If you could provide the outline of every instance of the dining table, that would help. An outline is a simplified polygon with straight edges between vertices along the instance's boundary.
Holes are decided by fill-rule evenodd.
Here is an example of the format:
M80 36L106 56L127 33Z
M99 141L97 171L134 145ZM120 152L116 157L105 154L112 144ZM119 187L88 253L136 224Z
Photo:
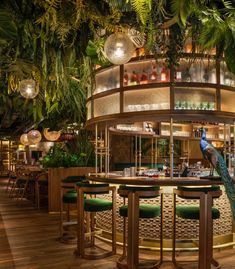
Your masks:
M122 185L121 184L136 186L196 186L194 187L203 186L222 185L223 183L220 177L173 177L173 178L161 176L156 177L140 176L127 177L114 174L95 173L87 175L87 179L96 182ZM206 216L204 219L203 223L200 223L199 228L199 269L207 269L211 268L211 262L208 256L208 250L210 249L211 239L209 236L211 227L212 219L212 215L207 213L212 211L212 199L209 194L205 192L200 199L200 215ZM132 254L139 251L135 248L138 247L135 243L136 238L136 233L135 229L136 225L130 221L128 221L128 231L132 231L128 233L128 237L127 260L127 269L137 269L138 267L137 255ZM128 197L128 204L131 210L128 210L128 220L132 219L133 214L139 210L139 204L136 200L135 194Z

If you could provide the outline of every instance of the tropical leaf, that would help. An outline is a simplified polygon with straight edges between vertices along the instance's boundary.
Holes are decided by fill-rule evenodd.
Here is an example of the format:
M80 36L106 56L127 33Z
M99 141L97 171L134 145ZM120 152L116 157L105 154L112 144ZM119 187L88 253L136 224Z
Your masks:
M3 10L0 10L0 40L8 40L6 41L12 40L16 40L18 35L17 32L17 28L12 18L11 14Z
M228 46L227 47L224 54L225 54L225 59L227 66L228 70L234 74L235 74L235 59L234 55L235 49L235 42L232 44L231 44Z
M148 16L152 8L152 0L130 0L133 8L137 14L140 19L141 22L144 26L147 22L148 18Z
M178 22L184 26L186 25L187 19L190 14L191 16L192 11L192 7L191 0L173 0L171 6L173 13L178 18Z

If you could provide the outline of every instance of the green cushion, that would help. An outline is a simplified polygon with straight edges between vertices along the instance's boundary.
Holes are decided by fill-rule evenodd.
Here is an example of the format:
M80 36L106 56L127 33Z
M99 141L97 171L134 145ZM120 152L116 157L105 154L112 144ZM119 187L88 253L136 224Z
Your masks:
M93 187L98 188L109 187L109 184L103 183L99 184L95 184L84 182L78 182L75 184L79 187L82 187L95 188ZM106 194L110 192L108 191L104 191L106 192L102 191L102 192L98 190L96 191L98 192L91 192L87 191L84 193L89 194Z
M187 186L188 187L182 186L178 186L178 190L187 191L198 191L207 193L209 191L218 191L220 190L220 186L217 185L213 185L211 186L195 187L191 186L193 187Z
M177 205L176 208L176 215L184 219L192 219L199 220L200 210L199 206L195 205ZM218 219L220 216L220 211L216 208L212 208L212 219Z
M70 190L64 194L63 195L63 203L70 203L75 204L77 201L77 194L76 190Z
M160 190L160 186L134 186L124 185L120 185L119 189L122 190L133 191L131 192L140 191L158 191ZM142 198L153 198L159 196L157 195L154 195L152 196L147 197L145 196ZM122 197L127 197L124 195L119 195ZM140 197L141 199L141 196Z
M69 176L63 179L62 180L63 183L74 183L79 182L84 180L86 178L83 176Z
M91 198L93 199L88 199L84 200L84 210L90 212L96 212L110 210L112 209L112 201L101 199L95 198Z
M139 209L139 218L154 218L160 216L160 206L145 204L140 204ZM123 217L127 217L128 215L128 206L126 205L122 205L119 210L119 214Z

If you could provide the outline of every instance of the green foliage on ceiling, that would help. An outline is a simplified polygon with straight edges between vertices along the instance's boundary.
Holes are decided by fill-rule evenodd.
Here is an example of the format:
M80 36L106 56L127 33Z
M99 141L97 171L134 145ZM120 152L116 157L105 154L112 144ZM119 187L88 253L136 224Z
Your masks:
M158 57L159 52L164 52L167 57L167 64L171 66L177 65L186 35L190 34L196 42L200 41L203 48L218 47L220 54L224 53L226 62L230 71L235 73L235 59L233 55L235 44L235 7L232 1L222 0L211 1L207 0L174 0L170 1L164 0L102 0L98 1L88 0L71 1L53 0L48 1L36 0L1 0L0 5L0 85L1 94L0 102L5 102L6 109L0 109L0 115L2 119L7 117L13 121L16 118L20 119L25 117L29 123L39 123L43 121L51 126L55 126L55 121L61 125L73 122L84 122L86 115L85 100L87 92L91 93L94 88L94 64L109 65L104 56L103 47L105 40L110 33L117 31L124 31L132 27L146 35L146 50L152 52ZM33 78L40 84L40 94L33 100L25 100L17 92L19 80ZM6 110L14 111L6 116Z

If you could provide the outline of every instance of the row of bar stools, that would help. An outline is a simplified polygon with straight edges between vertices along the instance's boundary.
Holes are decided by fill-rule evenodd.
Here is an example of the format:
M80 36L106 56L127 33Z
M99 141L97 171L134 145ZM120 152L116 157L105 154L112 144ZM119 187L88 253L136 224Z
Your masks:
M76 184L77 182L81 182L85 180L85 176L69 176L61 180L61 195L60 216L60 239L62 242L69 243L73 243L76 239L76 230L73 234L69 229L77 224L77 220L71 220L71 211L72 207L77 210L76 206L77 204L77 197ZM64 220L64 210L66 213L66 217Z
M162 229L163 203L162 193L159 187L157 186L141 187L143 186L131 186L121 185L118 190L119 195L124 198L124 199L124 205L120 207L119 214L124 218L123 237L123 253L119 260L117 264L119 268L157 268L161 265L163 258L163 233ZM155 218L160 217L160 260L145 260L140 262L139 255L139 219L144 219ZM146 199L160 197L160 205L153 205L140 203L140 199ZM126 253L126 220L128 217L128 233L127 256ZM128 205L125 204L126 202L126 198L128 198Z
M93 259L97 259L106 257L112 255L116 254L116 187L110 187L109 184L94 184L84 183L80 182L82 183L77 183L77 193L78 197L77 202L77 210L78 208L77 217L78 222L77 229L77 247L76 254L82 258ZM106 251L95 245L95 236L96 232L95 221L95 212L112 211L112 247L111 251ZM104 199L97 198L97 196L107 194L111 192L112 194L112 201ZM85 220L90 221L90 229L86 231L86 229L88 226ZM86 213L90 218L84 218ZM89 250L87 249L89 246Z
M124 205L120 209L119 213L124 218L123 237L123 253L118 262L118 268L125 268L134 269L141 268L159 268L163 261L163 236L162 232L163 212L163 201L162 194L158 186L143 187L141 186L131 186L121 185L118 191L119 195L124 198ZM107 184L99 184L77 183L77 192L78 196L77 203L78 212L77 216L78 220L77 232L78 230L77 249L77 254L84 258L93 259L102 258L116 253L116 232L115 217L116 211L115 206L116 202L115 193L115 188L111 187ZM207 216L209 220L207 224L209 226L210 235L201 234L200 228L199 242L202 236L207 236L209 241L210 248L207 252L210 262L219 269L219 264L212 258L213 234L213 228L211 220L219 218L219 211L213 208L211 212L208 212L208 216L201 212L199 206L191 205L176 205L176 195L184 199L199 199L201 204L206 194L213 198L218 198L221 194L221 190L216 186L197 188L185 187L180 187L174 190L173 239L173 247L172 260L176 267L180 268L175 258L176 238L176 216L186 219L196 219L200 221L200 227L204 227ZM160 259L152 261L146 260L142 262L139 261L139 218L154 218L160 216ZM85 250L87 246L92 247L92 251L95 249L95 213L112 209L112 250L103 254L87 253ZM154 198L160 196L160 205L153 205L139 204L141 199ZM98 195L107 193L112 189L112 201L95 198L88 198L88 195ZM126 220L128 217L128 232L127 255L126 254ZM90 229L86 231L88 219L84 217L86 212L90 215ZM128 205L125 204L126 197L128 200ZM86 239L89 237L90 240L89 245ZM202 248L200 244L200 253ZM208 207L211 208L209 203Z
M213 265L217 268L221 267L218 262L214 260L213 255L213 220L220 218L220 211L216 208L212 207L213 199L221 196L222 192L219 186L197 187L182 187L180 186L176 189L174 189L173 206L173 241L172 260L177 268L181 268L176 260L176 216L183 219L199 220L199 268L203 267L204 268L206 264L203 264L205 257L209 264ZM176 205L176 196L177 196L183 199L193 199L199 200L200 205ZM202 210L200 210L200 206L203 202L207 206L208 210L206 210L207 214L203 214ZM203 240L203 237L207 237L209 247L208 250L206 245L202 244ZM202 260L200 257L200 253L205 256ZM205 202L205 196L209 196L207 198L208 202Z

